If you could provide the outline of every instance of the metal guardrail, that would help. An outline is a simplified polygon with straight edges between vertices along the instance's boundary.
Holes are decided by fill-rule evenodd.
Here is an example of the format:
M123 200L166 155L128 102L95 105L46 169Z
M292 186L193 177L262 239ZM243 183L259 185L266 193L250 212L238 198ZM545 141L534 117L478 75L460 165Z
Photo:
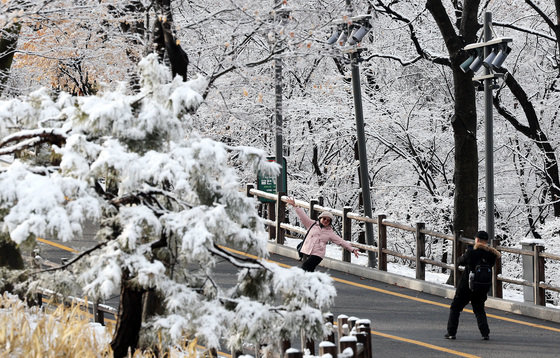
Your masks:
M310 210L310 217L316 219L320 212L327 211L342 218L342 236L346 241L351 241L352 234L352 221L361 222L368 222L377 225L377 240L376 245L369 245L352 241L351 245L362 250L376 253L378 260L377 270L387 271L387 260L388 256L396 257L414 262L416 267L416 279L425 280L425 265L428 264L453 271L454 287L458 285L459 272L463 270L456 264L458 256L462 255L464 244L473 244L474 240L462 236L462 232L450 235L426 229L424 223L417 223L413 225L388 221L385 215L379 215L375 218L364 217L357 213L351 212L351 207L346 207L342 210L335 209L320 205L320 199L309 202L295 200L296 206ZM560 255L544 252L544 247L535 243L531 250L527 250L501 246L496 239L491 244L497 251L518 255L530 261L531 270L528 274L533 280L507 277L502 274L502 266L501 259L497 260L493 273L492 296L503 299L503 282L533 288L533 304L545 306L546 290L560 292L560 286L545 283L545 260L560 261ZM255 189L254 184L247 184L246 195L265 198L274 201L267 204L269 217L265 219L265 223L269 228L269 239L274 240L279 244L283 244L286 231L305 234L306 229L285 223L286 200L289 198L281 193L273 194ZM407 255L387 248L388 228L411 233L416 236L415 256ZM453 255L451 263L436 260L426 257L426 240L441 239L451 242ZM343 250L342 261L351 262L351 255Z

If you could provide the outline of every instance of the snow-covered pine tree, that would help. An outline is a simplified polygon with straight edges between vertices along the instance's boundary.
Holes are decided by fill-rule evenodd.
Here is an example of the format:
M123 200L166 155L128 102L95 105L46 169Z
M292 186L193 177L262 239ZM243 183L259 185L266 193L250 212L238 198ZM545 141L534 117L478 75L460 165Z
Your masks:
M298 268L281 268L262 259L267 256L264 224L257 214L253 199L245 197L229 160L233 154L258 170L277 171L266 160L265 153L254 148L229 146L198 136L191 124L191 115L201 104L206 82L202 77L186 82L179 78L171 79L169 69L159 64L154 54L142 59L139 66L142 87L139 93L129 94L124 85L115 90L102 89L97 96L73 97L64 93L52 94L43 88L20 98L0 101L0 156L11 155L16 159L0 171L0 228L15 244L33 243L38 236L66 241L81 238L86 220L99 222L98 246L76 257L63 269L31 275L32 287L39 285L58 290L80 289L91 299L105 299L120 292L120 311L112 345L117 357L126 355L127 347L150 346L161 332L167 343L196 338L208 347L219 347L225 338L234 350L243 342L274 344L302 328L310 337L320 338L324 333L322 311L330 306L336 293L329 277L321 273L305 273ZM214 277L214 265L222 259L239 269L236 284L226 290ZM237 255L224 247L231 247L256 255L258 260Z

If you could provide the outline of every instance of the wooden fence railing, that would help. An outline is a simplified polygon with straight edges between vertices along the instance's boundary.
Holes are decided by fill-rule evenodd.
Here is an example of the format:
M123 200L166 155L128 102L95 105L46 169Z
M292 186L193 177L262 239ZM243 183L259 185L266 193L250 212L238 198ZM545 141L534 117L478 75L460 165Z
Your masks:
M57 304L64 304L69 307L73 304L77 304L83 307L88 313L92 315L94 321L103 325L105 325L105 315L116 317L118 312L118 310L110 306L94 302L92 302L79 298L71 296L64 296L47 289L42 288L42 289L37 290L38 302L39 307L41 307L46 299L53 301Z
M368 319L360 319L343 315L338 315L336 325L334 324L333 315L329 313L325 317L325 323L332 332L328 337L324 337L323 341L318 344L319 356L329 353L333 357L356 358L372 358L371 323ZM105 325L105 313L115 317L119 314L117 309L107 305L89 302L80 298L69 296L65 297L50 290L44 289L37 290L38 300L38 304L41 308L45 299L52 300L51 304L79 305L81 310L88 314L92 315L95 322ZM285 341L281 342L282 349L284 358L302 358L305 349L309 350L311 356L316 356L315 344L313 340L307 339L302 333L301 338L301 349L292 347L291 342ZM218 357L216 350L208 350L204 356L213 357ZM245 355L243 351L233 352L232 357L235 358ZM259 352L255 352L256 357L260 356ZM337 355L340 351L341 355Z
M64 296L53 291L44 288L40 288L36 291L38 300L38 305L42 306L44 300L50 300L55 302L58 304L64 304L68 306L75 304L81 305L88 310L89 314L93 314L93 320L98 323L105 325L105 318L106 314L110 317L116 317L118 311L113 307L95 302L88 301L81 298L70 296ZM42 269L43 267L54 268L59 267L59 265L51 261L43 259L37 261L33 258L25 256L24 260L31 264L34 269ZM66 259L62 259L63 264ZM34 252L34 254L38 254L38 252Z
M345 207L341 210L331 208L320 205L323 200L317 199L308 203L300 200L295 200L295 205L309 210L311 218L316 219L319 213L326 211L342 218L342 238L351 242L353 222L362 223L369 222L377 226L377 240L376 245L369 245L352 241L352 246L368 252L374 252L377 257L377 269L387 272L387 257L391 256L409 260L415 263L417 279L425 280L426 263L453 271L454 286L457 287L460 269L456 264L458 258L463 252L466 245L473 244L475 240L463 237L461 233L449 235L433 231L426 228L424 223L420 222L413 225L388 221L385 215L379 215L374 218L368 218L352 212L350 207ZM553 254L544 252L544 247L540 244L536 243L528 245L529 249L520 249L501 246L498 240L494 239L491 245L500 252L518 255L529 264L523 265L525 271L522 279L507 277L502 274L502 262L498 260L493 271L493 281L491 293L494 297L503 298L503 282L532 288L533 304L545 306L546 302L546 290L560 292L560 287L546 283L545 268L545 260L560 261L560 255ZM246 190L247 196L261 197L273 201L268 203L268 216L264 221L269 227L269 238L279 244L284 244L286 231L304 234L306 229L285 223L286 202L287 196L283 193L273 194L255 189L254 184L248 184ZM416 238L415 255L411 256L388 249L387 244L389 239L387 231L388 227L412 234ZM452 264L425 257L425 251L427 240L441 239L452 243ZM341 260L351 263L351 255L343 249Z

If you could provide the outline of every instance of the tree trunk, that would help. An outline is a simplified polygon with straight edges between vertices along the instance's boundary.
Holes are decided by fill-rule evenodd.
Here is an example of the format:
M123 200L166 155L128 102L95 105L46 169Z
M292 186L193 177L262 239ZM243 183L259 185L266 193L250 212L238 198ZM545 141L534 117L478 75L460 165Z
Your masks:
M318 152L319 150L316 144L314 144L313 149L312 163L313 165L314 171L317 176L318 184L319 188L323 186L325 182L323 174L321 171L319 163L319 156Z
M158 0L156 3L158 11L161 14L154 24L154 44L162 62L164 58L164 50L167 55L173 76L180 75L184 81L187 81L187 71L189 60L187 55L173 34L173 18L171 8L171 0Z
M0 267L6 267L9 269L24 269L24 263L20 252L16 244L12 241L10 239L7 234L0 234Z
M456 33L455 28L444 7L441 0L427 0L426 7L430 12L437 23L446 45L449 54L453 72L455 109L452 119L452 124L454 131L454 139L455 153L454 180L455 186L454 201L453 232L463 231L465 236L473 238L478 228L478 173L477 124L475 91L470 74L463 73L459 67L460 63L466 59L468 55L462 50L465 45L476 41L476 34L480 26L477 21L477 16L479 4L479 0L466 0L463 5L459 34Z
M0 94L2 94L4 87L7 82L9 78L9 74L13 60L14 55L19 37L21 26L19 23L15 22L8 27L2 30L2 36L0 36Z
M142 319L142 314L143 308L142 299L144 291L132 286L130 282L125 278L122 282L121 287L119 310L115 332L111 344L115 358L127 357L129 347L132 353L137 348Z

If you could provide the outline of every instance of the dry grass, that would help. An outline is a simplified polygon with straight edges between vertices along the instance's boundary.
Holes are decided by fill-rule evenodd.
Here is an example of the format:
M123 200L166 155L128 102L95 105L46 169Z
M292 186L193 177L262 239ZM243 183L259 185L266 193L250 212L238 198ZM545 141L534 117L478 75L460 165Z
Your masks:
M15 296L4 294L0 299L0 321L4 323L0 327L0 357L35 357L39 358L78 357L83 358L106 357L112 357L112 353L109 345L110 335L107 331L91 323L88 316L84 313L81 307L77 305L67 308L61 305L53 312L48 314L41 311L37 308L29 308Z
M74 305L70 308L60 304L54 311L46 313L36 308L30 308L16 296L5 294L0 299L0 354L0 358L62 358L75 357L84 358L113 357L112 351L110 346L111 334L109 330L97 324L91 323L90 314L80 305ZM157 351L164 352L160 357L165 358L180 358L196 357L200 355L197 351L196 340L183 347L169 349L159 346ZM128 355L134 358L159 358L154 352L138 351Z

